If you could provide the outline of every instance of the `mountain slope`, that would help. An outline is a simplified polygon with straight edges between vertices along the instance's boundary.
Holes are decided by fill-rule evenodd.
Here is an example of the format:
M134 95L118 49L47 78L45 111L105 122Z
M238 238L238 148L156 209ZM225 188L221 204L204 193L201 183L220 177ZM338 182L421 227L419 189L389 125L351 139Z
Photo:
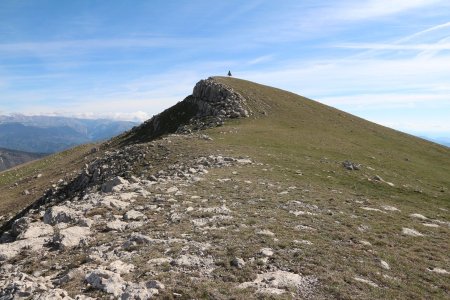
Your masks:
M68 169L58 171L65 160L55 156L49 157L53 163L32 163L28 168L0 173L0 196L7 190L9 197L1 200L0 215L11 210L11 203L32 204L12 222L4 222L0 258L10 263L0 267L4 295L12 295L19 290L18 279L27 274L29 282L41 282L41 294L51 297L54 291L74 297L81 293L95 298L122 297L201 298L340 299L447 298L448 294L450 207L449 149L369 122L289 92L233 78L216 77L197 84L193 94L180 103L134 129L90 151L91 146L60 154L70 156L74 164L67 164ZM35 202L21 197L19 191L30 186L45 187L44 182L34 182L33 172L48 173L55 184L62 175L66 182L58 184Z
M35 153L31 153L13 150L8 149L0 148L0 172L4 170L8 169L20 164L40 158L41 158L45 155L43 154Z

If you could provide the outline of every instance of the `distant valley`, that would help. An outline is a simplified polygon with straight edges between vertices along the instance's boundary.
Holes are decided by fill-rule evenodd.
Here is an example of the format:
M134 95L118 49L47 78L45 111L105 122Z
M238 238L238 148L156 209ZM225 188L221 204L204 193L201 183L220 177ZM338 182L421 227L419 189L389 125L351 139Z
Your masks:
M32 153L14 150L12 150L0 148L0 172L7 169L11 168L17 165L43 157L45 154L36 153Z
M9 149L34 153L55 153L67 149L76 145L108 139L130 129L139 123L126 121L119 121L103 119L82 119L65 117L43 116L7 115L9 116L0 116L0 147Z

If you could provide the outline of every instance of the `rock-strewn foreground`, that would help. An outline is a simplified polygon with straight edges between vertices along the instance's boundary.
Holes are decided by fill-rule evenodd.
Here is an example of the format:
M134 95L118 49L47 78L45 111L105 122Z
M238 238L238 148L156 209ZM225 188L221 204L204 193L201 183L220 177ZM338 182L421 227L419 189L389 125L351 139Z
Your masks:
M285 94L274 94L275 103L249 88L245 95L216 79L208 79L198 83L191 96L135 129L92 150L85 158L85 166L71 179L61 180L31 205L4 225L0 245L0 299L241 299L418 298L445 298L449 291L447 280L449 275L448 242L449 231L447 189L435 183L429 184L426 176L413 184L407 167L402 165L399 172L383 161L401 153L401 163L415 163L409 152L392 152L384 156L381 149L360 155L338 154L320 152L322 145L304 134L301 140L293 134L297 122L283 116L278 124L275 118L266 128L262 122L276 115ZM273 131L287 122L287 131ZM311 108L301 102L303 112ZM317 113L312 120L317 120L321 114ZM420 203L428 200L426 208Z
M122 299L148 299L159 294L177 296L177 292L167 293L166 284L171 290L176 287L160 281L160 273L169 272L171 277L186 276L202 281L218 279L214 273L223 263L236 270L263 267L265 271L252 280L234 284L235 289L253 288L262 293L301 295L306 297L312 294L318 282L314 276L302 276L287 269L281 269L269 264L275 252L269 248L260 248L251 258L231 257L221 257L213 254L224 250L227 245L225 240L220 242L208 239L208 235L226 231L232 235L238 235L241 230L250 230L245 223L239 224L240 220L245 217L233 209L238 204L215 194L205 196L202 191L196 190L196 183L206 180L210 171L218 168L227 169L230 174L239 168L257 166L251 159L218 155L200 156L187 161L169 165L144 179L132 176L128 180L105 171L120 164L123 175L129 171L123 166L130 165L119 150L100 162L94 162L86 168L85 174L92 172L91 180L99 183L89 185L83 192L81 197L74 195L65 199L50 199L39 208L32 209L24 216L14 221L10 230L3 234L0 246L0 272L1 299L28 297L43 299L91 299L83 293L87 291L94 297L98 297L104 293ZM127 153L134 153L132 160L149 153L153 148L166 146L174 141L182 139L205 139L205 135L173 135L159 141L150 143L145 146L128 146ZM256 230L255 234L274 240L274 234L267 230ZM109 176L102 181L95 180L97 169ZM218 185L224 182L231 182L230 177L217 180Z

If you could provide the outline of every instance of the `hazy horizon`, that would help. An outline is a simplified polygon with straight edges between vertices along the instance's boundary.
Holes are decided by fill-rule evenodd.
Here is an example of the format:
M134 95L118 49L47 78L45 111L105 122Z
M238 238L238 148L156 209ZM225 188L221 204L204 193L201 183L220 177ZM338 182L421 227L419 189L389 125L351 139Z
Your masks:
M28 114L14 113L9 114L0 115L0 119L3 116L18 116L37 117L41 116L45 117L64 118L71 118L91 120L108 120L129 122L140 123L148 119L144 119L140 120L136 118L130 119L124 118L124 116L120 116L116 119L114 116L108 117L96 117L92 115L88 116L82 115L83 116L71 115L58 115L56 114L50 115ZM431 132L410 132L398 130L418 137L425 139L429 141L438 143L442 145L450 147L450 132L437 133Z

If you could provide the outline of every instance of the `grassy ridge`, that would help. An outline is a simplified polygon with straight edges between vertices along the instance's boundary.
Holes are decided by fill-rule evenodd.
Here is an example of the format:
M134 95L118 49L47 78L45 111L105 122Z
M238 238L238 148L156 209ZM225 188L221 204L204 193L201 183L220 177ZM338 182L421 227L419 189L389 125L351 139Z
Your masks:
M348 159L370 167L374 169L371 173L381 176L385 180L394 182L398 189L406 192L413 191L421 192L433 197L449 200L448 188L450 184L450 149L410 135L381 126L300 96L281 90L233 78L217 77L217 80L232 87L249 100L249 105L255 113L254 119L237 121L234 125L239 128L239 134L227 136L224 142L240 147L263 148L277 153L281 156L289 156L289 163L303 163L305 156L316 158L326 158L330 161L341 162ZM257 114L261 107L268 107L267 116Z

